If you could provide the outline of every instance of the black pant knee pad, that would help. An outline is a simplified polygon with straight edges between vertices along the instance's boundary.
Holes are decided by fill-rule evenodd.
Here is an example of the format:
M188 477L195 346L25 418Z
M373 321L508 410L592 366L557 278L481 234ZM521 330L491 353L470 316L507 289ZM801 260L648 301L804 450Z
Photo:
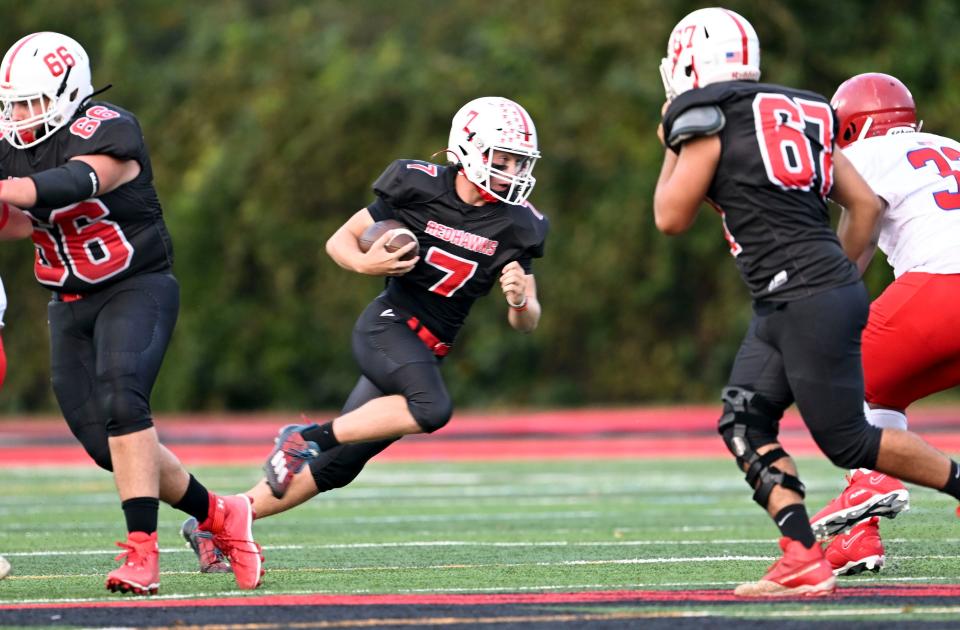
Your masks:
M862 425L834 427L827 431L811 431L811 435L821 450L835 466L846 469L866 468L874 469L879 452L882 429L871 425L864 420Z
M117 391L108 391L99 396L100 409L106 414L106 430L108 435L113 437L125 435L148 429L153 426L152 414L147 403L137 394L128 390L119 390Z
M83 443L84 448L87 453L99 467L109 472L113 472L112 461L108 443L98 444L91 444Z
M366 461L345 463L338 462L336 458L345 445L340 445L329 451L322 452L320 456L310 460L309 464L312 476L319 492L323 492L343 487L351 483L362 471Z
M388 447L395 439L384 440L351 444L341 445L327 451L321 452L319 456L308 461L312 476L319 492L323 492L346 486L352 482L360 473L368 461Z
M432 401L429 403L422 403L408 400L408 408L417 423L425 433L431 433L438 430L447 424L452 416L453 410L452 401L448 398L443 398L445 399Z

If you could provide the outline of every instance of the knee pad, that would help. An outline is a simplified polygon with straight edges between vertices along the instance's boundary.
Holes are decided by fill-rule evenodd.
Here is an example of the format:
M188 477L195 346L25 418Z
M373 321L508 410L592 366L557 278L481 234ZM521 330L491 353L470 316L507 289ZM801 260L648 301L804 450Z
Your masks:
M134 379L118 379L109 382L101 381L98 388L98 397L100 408L105 415L107 434L111 436L120 436L144 430L153 426L152 417L148 402L128 382Z
M109 445L105 435L99 431L84 431L76 434L77 439L80 441L84 449L99 467L105 470L112 472L113 471Z
M778 485L805 496L805 487L796 476L783 472L771 463L788 455L780 446L762 454L757 453L757 449L777 442L778 425L782 413L761 396L750 390L738 387L726 387L723 391L724 412L717 427L728 448L734 455L740 469L745 471L745 480L754 490L753 499L766 509L772 490Z
M327 451L321 452L319 456L308 460L312 476L319 492L323 492L346 486L356 478L370 459L381 452L396 440L387 440L341 445Z
M812 436L820 449L830 460L833 464L841 468L850 469L863 468L874 469L879 451L882 429L863 421L834 426L828 431L811 431Z
M444 396L442 399L425 402L420 402L408 399L408 408L417 423L425 433L431 433L441 428L446 425L452 416L453 410L452 402L448 396Z

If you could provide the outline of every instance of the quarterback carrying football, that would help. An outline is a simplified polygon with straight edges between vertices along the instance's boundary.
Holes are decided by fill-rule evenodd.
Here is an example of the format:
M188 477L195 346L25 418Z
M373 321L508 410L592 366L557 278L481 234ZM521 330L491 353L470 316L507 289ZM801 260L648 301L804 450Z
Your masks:
M534 122L522 106L504 97L482 97L465 104L453 118L447 151L454 163L443 165L416 160L398 160L389 165L372 186L376 199L348 219L327 241L326 250L338 265L353 272L387 277L385 290L370 303L357 320L352 337L353 353L362 373L338 418L318 425L289 425L282 429L264 467L266 479L249 490L258 518L285 511L320 493L352 483L368 461L405 434L437 431L449 421L454 409L440 369L475 301L497 285L504 297L508 324L517 331L532 332L542 315L533 274L533 259L543 255L549 220L526 201L536 183L532 171L540 155ZM414 233L416 240L392 252L384 247L392 232L388 230L364 252L357 241L373 222L397 218ZM210 542L190 535L190 522L183 529L198 550L202 568L214 557ZM421 255L408 260L402 258L419 243Z

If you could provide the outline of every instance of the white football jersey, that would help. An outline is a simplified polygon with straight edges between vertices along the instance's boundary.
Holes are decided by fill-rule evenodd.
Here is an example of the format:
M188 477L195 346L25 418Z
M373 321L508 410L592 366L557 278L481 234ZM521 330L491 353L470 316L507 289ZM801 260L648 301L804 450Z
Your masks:
M881 220L881 230L878 246L886 255L896 277L910 271L944 274L960 274L960 143L949 138L921 132L909 132L868 138L855 142L842 150L876 193L889 204Z

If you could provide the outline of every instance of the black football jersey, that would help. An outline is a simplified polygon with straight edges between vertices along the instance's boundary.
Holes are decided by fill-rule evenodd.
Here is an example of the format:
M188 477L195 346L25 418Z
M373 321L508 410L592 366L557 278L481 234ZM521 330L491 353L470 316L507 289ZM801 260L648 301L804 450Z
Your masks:
M73 120L36 146L18 150L6 142L0 142L0 174L4 177L23 177L63 165L73 157L83 155L108 155L120 160L137 160L142 170L135 179L105 194L62 208L34 208L28 211L34 222L35 276L41 284L55 291L77 293L96 291L112 283L139 273L169 270L173 257L172 242L163 220L161 206L154 186L151 163L138 121L131 113L107 102L89 102L77 112Z
M406 225L418 238L421 258L408 274L387 279L387 295L394 303L419 318L427 328L444 341L452 342L476 299L487 294L498 281L502 268L511 261L518 261L528 275L532 272L532 259L542 257L549 224L547 218L528 203L517 205L500 202L475 207L464 203L455 192L456 167L413 160L399 160L392 163L376 181L373 188L378 198L367 207L374 220L397 219Z
M826 198L832 187L832 153L838 123L828 101L817 93L746 81L716 83L680 94L671 104L663 119L666 138L678 116L693 106L719 106L726 121L719 134L722 145L720 160L708 193L708 201L720 212L726 237L741 274L755 300L789 301L859 280L859 272L846 256L831 226Z

